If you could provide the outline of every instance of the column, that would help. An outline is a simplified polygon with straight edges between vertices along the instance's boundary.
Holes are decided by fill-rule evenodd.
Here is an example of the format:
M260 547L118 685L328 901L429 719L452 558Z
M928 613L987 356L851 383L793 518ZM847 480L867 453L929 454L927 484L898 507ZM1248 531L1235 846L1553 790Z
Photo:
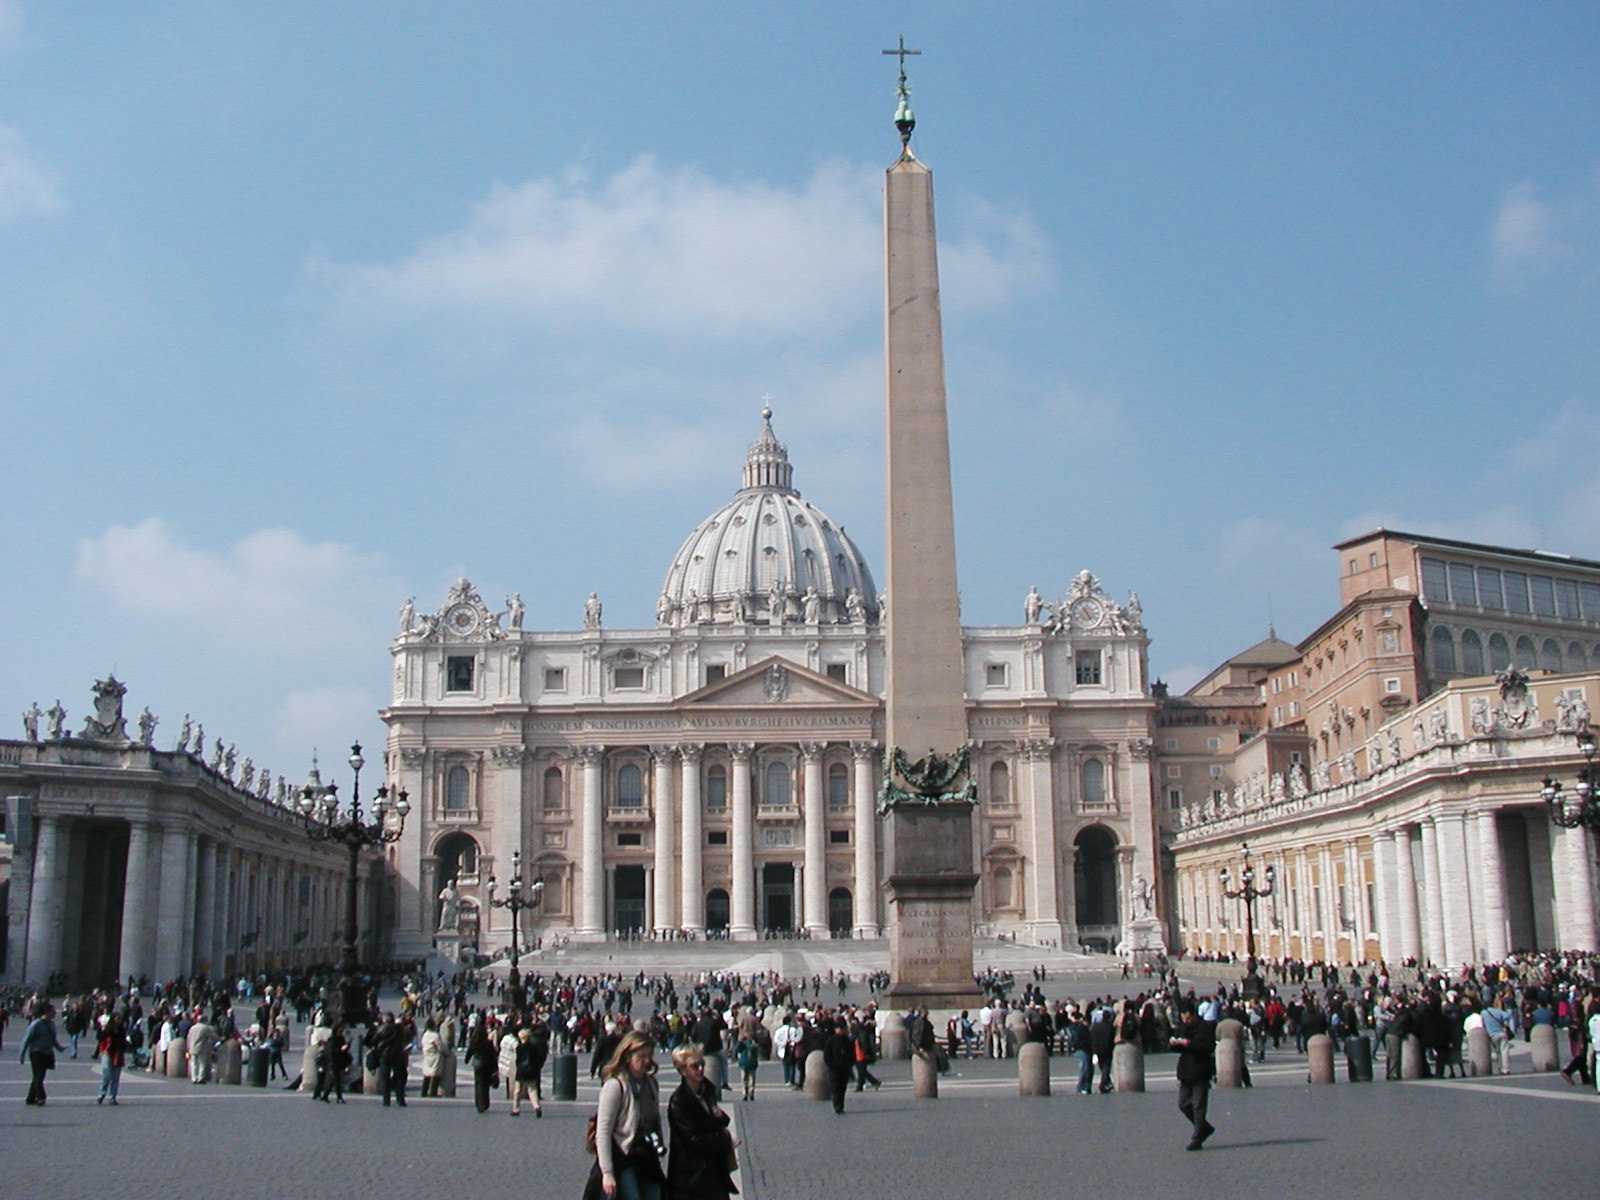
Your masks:
M1296 922L1300 929L1301 944L1298 959L1309 960L1317 957L1313 951L1313 937L1322 916L1317 911L1315 902L1317 893L1311 879L1308 852L1303 846L1295 850L1296 874Z
M1555 895L1558 948L1590 950L1596 947L1596 929L1592 861L1587 832L1583 827L1569 829L1552 825L1552 864L1557 882Z
M1378 956L1390 961L1398 961L1397 949L1400 939L1398 928L1398 891L1395 881L1397 869L1396 860L1395 833L1391 830L1379 830L1373 837L1374 880L1377 912Z
M1444 941L1444 966L1454 970L1475 960L1471 904L1467 875L1468 861L1464 820L1459 812L1440 814L1436 819L1436 831Z
M185 840L185 859L186 885L184 895L184 917L181 928L182 945L180 953L183 973L187 975L195 974L197 967L197 932L196 927L199 863L199 836L195 835Z
M164 830L160 846L160 877L158 907L158 933L155 958L154 979L159 982L170 980L184 973L182 938L178 931L189 919L185 904L189 889L188 866L188 845L191 839L187 830L174 826L167 826Z
M1339 959L1338 949L1340 937L1344 934L1342 913L1340 912L1337 875L1331 845L1323 844L1317 848L1317 872L1321 887L1322 910L1318 917L1324 932L1324 960L1337 965Z
M1476 812L1474 820L1477 834L1476 845L1479 859L1481 918L1477 924L1483 961L1501 962L1509 953L1502 857L1496 809L1487 809Z
M678 921L682 927L696 933L704 931L703 844L701 796L701 762L704 744L686 744L679 747L681 763L681 842L682 848L680 884L681 907Z
M859 937L875 937L879 934L876 848L878 824L872 769L877 747L873 742L858 742L851 745L854 812L854 936Z
M826 808L823 778L823 744L806 741L800 745L802 764L804 844L802 895L802 924L812 938L822 938L828 935L825 814Z
M214 945L215 927L217 842L207 839L198 845L197 863L198 885L197 908L194 921L195 939L194 959L196 967L209 973L212 978L216 978L218 965L214 958Z
M606 935L605 912L605 882L603 862L603 822L602 779L603 747L587 746L579 749L582 815L581 856L580 860L581 890L578 934L591 939L604 939Z
M152 840L152 825L147 821L130 819L128 852L123 899L123 913L119 955L119 982L125 982L128 976L151 973L149 934L152 928L151 919L156 907L156 897L152 891L149 859Z
M1444 958L1444 924L1438 849L1438 832L1434 817L1428 817L1420 823L1421 834L1423 878L1422 883L1425 900L1424 927L1424 957L1438 966L1449 965Z
M752 795L752 760L754 745L750 743L735 743L730 748L732 753L731 782L733 813L732 842L732 881L730 937L735 940L752 940L755 936L754 871L754 837Z
M665 745L652 747L653 761L652 789L653 793L655 826L654 832L653 909L650 927L656 931L679 928L680 922L677 911L678 887L676 872L678 846L676 837L675 806L672 787L674 748Z
M63 896L66 880L60 865L65 849L60 817L40 815L37 821L38 829L33 858L32 891L28 925L26 965L16 976L20 980L32 980L41 983L61 967Z
M1056 809L1052 793L1052 755L1055 744L1054 738L1026 740L1021 747L1022 778L1017 783L1026 787L1030 853L1026 901L1029 927L1035 938L1061 947L1064 940L1061 918L1058 873L1059 852L1057 838ZM1132 917L1124 913L1124 925Z
M1420 961L1423 955L1421 924L1410 826L1404 826L1396 832L1395 864L1398 895L1398 921L1399 939L1396 953L1398 960L1413 959Z
M1362 862L1358 843L1352 839L1345 847L1345 874L1350 917L1352 926L1350 959L1353 964L1364 960L1367 928L1366 899L1366 885L1363 877Z
M646 864L644 868L645 878L645 910L642 929L653 930L661 928L657 920L656 893L656 870L653 864Z

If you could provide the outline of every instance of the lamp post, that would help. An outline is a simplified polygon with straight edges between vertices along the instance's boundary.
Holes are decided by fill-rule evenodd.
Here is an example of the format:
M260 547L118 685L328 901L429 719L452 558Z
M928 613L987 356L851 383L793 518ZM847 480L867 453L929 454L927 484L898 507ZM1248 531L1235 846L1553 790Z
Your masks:
M509 910L512 922L511 964L508 981L514 1008L525 1008L525 996L523 992L518 968L520 944L519 919L521 912L538 908L544 887L543 880L536 881L526 890L522 876L520 849L512 852L512 877L508 885L508 896L504 899L496 899L495 894L498 884L492 873L486 882L490 906Z
M1244 862L1240 874L1241 884L1239 888L1230 890L1230 873L1226 865L1220 869L1220 877L1224 898L1243 900L1246 922L1247 969L1243 987L1244 996L1250 999L1259 998L1263 990L1257 971L1253 915L1254 904L1257 899L1272 895L1275 882L1275 867L1269 863L1264 870L1265 887L1255 886L1255 871L1250 862L1250 852L1247 843L1240 843Z
M1544 778L1541 795L1547 805L1549 817L1555 824L1564 828L1582 827L1600 833L1600 789L1596 786L1600 781L1600 771L1595 762L1597 749L1596 734L1590 730L1583 730L1576 734L1577 747L1585 762L1579 769L1573 791L1576 797L1570 802L1561 782L1549 777Z
M379 786L371 805L372 820L364 818L360 796L359 777L365 762L359 743L353 745L348 761L356 777L348 807L340 812L336 785L319 786L307 785L301 792L298 807L310 839L341 844L348 849L340 991L343 1024L348 1028L368 1022L370 1015L365 988L360 979L360 958L358 950L359 865L362 850L399 840L410 805L407 791L399 788L391 799L389 786Z

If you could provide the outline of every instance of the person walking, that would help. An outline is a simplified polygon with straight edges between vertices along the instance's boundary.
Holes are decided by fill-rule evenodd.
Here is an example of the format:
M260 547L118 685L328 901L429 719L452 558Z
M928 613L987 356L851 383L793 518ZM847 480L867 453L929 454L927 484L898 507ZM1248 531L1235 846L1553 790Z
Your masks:
M868 1083L876 1090L881 1088L881 1081L871 1073L870 1067L878 1058L875 1021L869 1016L865 1019L854 1022L851 1027L855 1050L856 1091L861 1092Z
M756 1079L761 1059L759 1046L753 1037L742 1037L736 1045L735 1052L735 1060L740 1070L744 1101L751 1101L755 1100L755 1091Z
M1491 1053L1491 1074L1510 1074L1511 1039L1518 1033L1518 1020L1515 1005L1509 992L1503 990L1493 1004L1485 1007L1482 1014L1484 1030L1489 1040Z
M121 1076L125 1065L128 1042L125 1025L121 1015L113 1013L107 1019L96 1047L96 1056L101 1065L101 1086L96 1105L109 1101L112 1106L118 1105L118 1094Z
M56 1010L49 1004L44 1003L26 1029L20 1044L19 1062L30 1066L32 1074L25 1101L28 1105L42 1106L46 1103L45 1074L56 1067L55 1053L66 1052L67 1047L59 1042L53 1017Z
M666 1179L661 1160L665 1150L654 1056L655 1042L647 1033L635 1030L623 1035L610 1061L602 1068L602 1083L596 1119L595 1146L596 1160L584 1193L585 1200L619 1197L623 1200L662 1200Z
M543 1066L548 1053L548 1035L542 1042L536 1039L534 1028L525 1025L517 1034L517 1043L513 1068L515 1075L511 1104L511 1115L520 1117L522 1101L530 1098L533 1102L533 1110L536 1118L542 1117L542 1100L540 1082Z
M844 1111L845 1095L855 1067L855 1042L851 1039L847 1020L841 1016L832 1023L831 1030L822 1047L824 1062L828 1070L831 1097L835 1113L842 1115Z
M487 1112L490 1108L492 1092L496 1084L498 1061L498 1051L484 1023L480 1022L471 1026L464 1061L473 1073L475 1109L479 1113Z
M673 1200L726 1200L738 1191L731 1178L738 1141L731 1136L729 1115L718 1105L718 1089L706 1076L706 1059L697 1044L691 1042L674 1049L671 1060L683 1079L668 1101L670 1148L667 1169L668 1187ZM739 1045L752 1044L749 1039L743 1039Z
M1171 1046L1180 1052L1175 1071L1179 1087L1179 1110L1191 1121L1192 1135L1185 1149L1198 1152L1215 1130L1206 1118L1210 1084L1215 1074L1215 1029L1211 1024L1200 1019L1193 1000L1185 999L1179 1005L1180 1027L1170 1041Z
M319 1024L312 1032L316 1047L314 1062L315 1077L314 1086L314 1100L344 1104L344 1081L346 1072L351 1064L351 1056L343 1025L336 1022L331 1028Z

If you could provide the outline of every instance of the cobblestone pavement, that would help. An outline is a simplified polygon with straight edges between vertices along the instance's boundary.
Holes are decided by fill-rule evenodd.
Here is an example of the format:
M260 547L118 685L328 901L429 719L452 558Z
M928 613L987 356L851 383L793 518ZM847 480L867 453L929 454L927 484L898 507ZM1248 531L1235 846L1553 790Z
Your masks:
M1012 1061L958 1060L935 1102L913 1100L907 1063L881 1063L882 1091L850 1092L844 1117L783 1087L777 1066L763 1066L755 1103L730 1101L744 1145L741 1190L752 1200L871 1197L875 1200L993 1200L998 1195L1178 1195L1384 1197L1429 1200L1500 1182L1526 1193L1586 1194L1600 1151L1595 1150L1600 1097L1553 1075L1530 1075L1526 1048L1519 1048L1512 1076L1456 1082L1307 1086L1304 1060L1285 1050L1254 1068L1254 1089L1213 1091L1211 1113L1219 1131L1202 1153L1185 1153L1186 1127L1176 1111L1171 1055L1151 1058L1145 1095L1075 1095L1070 1062L1055 1059L1052 1097L1019 1099ZM26 1078L10 1036L0 1058L0 1143L6 1150L2 1194L63 1200L165 1197L178 1187L236 1200L296 1195L340 1200L395 1192L447 1196L487 1190L525 1200L578 1197L589 1167L581 1142L597 1088L584 1077L576 1103L547 1102L545 1118L511 1118L503 1096L482 1116L465 1100L416 1100L386 1112L373 1098L355 1097L344 1107L317 1104L298 1092L188 1083L129 1070L118 1108L97 1107L98 1068L62 1055L44 1109L23 1106ZM663 1090L677 1082L667 1066Z

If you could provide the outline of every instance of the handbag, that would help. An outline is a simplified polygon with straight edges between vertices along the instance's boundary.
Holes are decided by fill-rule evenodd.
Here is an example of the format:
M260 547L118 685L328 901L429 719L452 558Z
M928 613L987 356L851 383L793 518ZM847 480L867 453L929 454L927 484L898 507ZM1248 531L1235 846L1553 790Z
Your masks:
M586 1125L585 1138L585 1147L588 1154L597 1156L597 1139L598 1113L589 1115Z
M49 1070L54 1070L56 1066L55 1054L53 1050L39 1052L35 1052L35 1056L40 1060L44 1069Z

